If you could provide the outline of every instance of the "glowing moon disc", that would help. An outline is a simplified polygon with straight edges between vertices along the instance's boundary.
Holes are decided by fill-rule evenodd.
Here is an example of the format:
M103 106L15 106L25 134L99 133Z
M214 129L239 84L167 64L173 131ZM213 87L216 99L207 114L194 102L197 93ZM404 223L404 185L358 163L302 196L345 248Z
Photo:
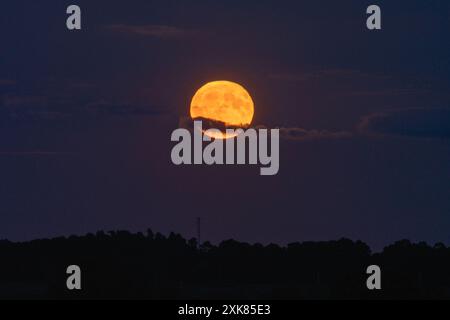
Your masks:
M240 85L236 83L228 81L213 81L204 85L197 91L192 99L190 109L190 114L193 119L200 118L207 119L218 123L222 123L225 127L248 127L251 123L254 112L254 104L252 99L248 92ZM224 133L220 135L209 135L214 138L230 138Z

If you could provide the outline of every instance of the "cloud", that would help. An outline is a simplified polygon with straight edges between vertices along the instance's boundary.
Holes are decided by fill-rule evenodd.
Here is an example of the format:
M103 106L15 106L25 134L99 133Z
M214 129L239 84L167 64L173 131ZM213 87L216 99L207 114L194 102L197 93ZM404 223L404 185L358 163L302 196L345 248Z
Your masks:
M300 127L271 127L280 129L280 138L287 140L298 141L309 141L328 140L347 139L358 136L374 135L383 136L401 136L415 138L450 139L450 108L410 108L408 109L394 110L390 111L370 114L363 117L356 125L356 130L344 131L336 131L325 129L308 129ZM192 129L192 119L189 117L180 117L178 127ZM272 128L264 125L254 125L254 129L268 129ZM215 128L221 128L219 125Z
M178 127L181 128L187 129L189 130L193 129L193 119L192 121L191 117L185 116L181 116L180 118L179 116L179 120Z
M268 77L272 80L287 83L316 86L329 92L337 92L341 95L352 97L376 97L401 96L423 94L430 92L429 80L417 79L400 79L396 77L376 72L372 73L353 69L333 68L312 71L298 72L272 73Z
M164 39L182 38L192 36L198 33L197 31L185 29L177 27L164 25L134 25L116 24L105 26L105 29L115 33L132 35L155 38Z
M302 141L323 140L346 139L352 137L353 134L351 132L343 131L331 131L327 130L307 129L296 127L285 128L281 127L280 130L280 137L289 140Z
M8 124L9 120L21 121L40 120L52 120L66 115L63 109L59 110L56 108L50 106L48 99L42 96L24 95L6 95L1 97L0 110L0 122Z
M101 115L142 115L146 116L159 115L167 113L167 111L159 107L148 105L134 105L123 103L125 104L118 104L101 101L99 102L93 102L86 105L86 109L90 114Z
M14 80L6 79L0 79L0 86L8 86L17 84L18 83Z
M0 101L0 125L5 126L10 126L16 123L34 123L42 121L52 121L75 117L79 120L111 116L156 116L168 113L167 110L161 107L150 105L139 105L127 103L114 103L102 100L97 101L83 102L57 98L48 98L39 96L15 95L4 95Z
M54 151L0 151L0 156L26 156L24 157L33 156L46 156L65 155L74 155L78 154L74 152Z
M322 130L312 129L310 130L302 128L296 127L275 127L272 129L279 129L280 134L280 138L287 140L300 141L324 140L335 139L344 139L352 137L353 134L351 132L343 131L336 131ZM193 127L193 120L189 117L179 117L179 127L191 130ZM196 119L198 120L202 120L205 125L205 120L207 120L205 128L216 128L220 130L225 130L223 123L207 119ZM251 127L256 130L261 129L271 129L270 127L263 125L256 125Z
M278 73L270 74L269 77L270 79L290 82L301 82L317 80L331 80L335 81L337 79L341 80L368 79L388 79L389 77L385 75L379 74L374 74L368 73L358 70L353 69L337 68L330 68L328 69L324 69L312 71L298 72Z
M14 107L31 106L29 105L41 106L47 103L47 99L46 98L42 96L28 95L6 95L2 97L2 105L9 108Z
M357 127L358 131L363 134L401 136L417 138L431 138L450 139L450 109L440 108L410 108L408 109L397 110L379 113L373 113L362 118Z

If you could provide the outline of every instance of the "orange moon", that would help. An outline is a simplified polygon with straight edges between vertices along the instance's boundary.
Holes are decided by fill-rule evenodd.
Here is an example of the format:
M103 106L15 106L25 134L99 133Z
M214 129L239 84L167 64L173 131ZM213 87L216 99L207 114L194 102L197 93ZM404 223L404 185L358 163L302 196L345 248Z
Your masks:
M222 80L210 82L202 86L195 94L192 99L190 107L190 114L192 119L203 118L223 123L225 126L238 127L248 127L251 123L254 113L254 104L250 95L246 89L237 83ZM216 134L207 133L210 137L215 138L224 139L236 136L237 135L227 135L226 133Z

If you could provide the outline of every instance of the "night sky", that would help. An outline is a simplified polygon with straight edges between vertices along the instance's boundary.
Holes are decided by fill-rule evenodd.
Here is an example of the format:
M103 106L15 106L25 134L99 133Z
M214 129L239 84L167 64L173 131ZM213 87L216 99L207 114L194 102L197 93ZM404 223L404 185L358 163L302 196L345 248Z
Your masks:
M24 1L2 1L0 18L0 237L18 241L47 237L120 229L133 231L178 232L189 238L195 236L195 217L203 217L202 239L214 242L232 238L242 241L285 244L293 241L328 240L344 237L365 241L376 250L398 239L450 243L450 1L404 1L229 1ZM174 166L170 159L171 133L188 114L190 101L196 90L206 82L223 79L240 83L249 91L255 103L254 125L283 128L280 143L280 172L274 176L259 176L259 166ZM66 7L71 4L80 5L82 12L82 31L69 31L66 27ZM370 31L366 28L366 7L371 4L380 5L382 12L382 30Z

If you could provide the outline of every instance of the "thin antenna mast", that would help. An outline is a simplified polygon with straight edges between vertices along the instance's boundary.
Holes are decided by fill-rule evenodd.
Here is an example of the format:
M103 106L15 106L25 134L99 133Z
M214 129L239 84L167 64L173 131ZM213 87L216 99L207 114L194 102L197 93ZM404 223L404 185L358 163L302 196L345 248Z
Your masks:
M199 217L197 217L197 241L198 247L200 247L201 241L201 218Z

